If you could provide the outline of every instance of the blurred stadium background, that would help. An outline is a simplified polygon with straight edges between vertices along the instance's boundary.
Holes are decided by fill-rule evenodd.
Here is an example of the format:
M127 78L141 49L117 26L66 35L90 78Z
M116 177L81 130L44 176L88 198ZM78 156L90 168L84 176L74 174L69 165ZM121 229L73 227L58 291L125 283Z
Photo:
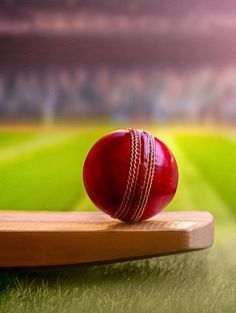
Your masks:
M235 124L236 116L236 65L235 14L234 10L236 6L234 2L224 3L217 1L180 1L178 6L171 1L136 0L128 1L89 1L67 0L21 1L7 0L0 3L0 33L1 51L0 94L0 115L2 119L17 120L21 118L47 122L62 119L100 118L109 121L153 121L154 123L179 122Z
M176 2L165 0L96 0L51 0L31 1L2 0L0 4L0 209L25 210L95 210L84 191L81 174L84 158L95 141L106 132L122 127L137 127L146 128L167 143L176 156L180 171L179 191L168 209L175 210L207 210L214 214L216 225L216 241L213 249L191 254L99 267L38 270L0 271L0 312L100 312L178 312L235 312L236 273L235 269L236 207L235 203L236 157L236 1L182 0Z

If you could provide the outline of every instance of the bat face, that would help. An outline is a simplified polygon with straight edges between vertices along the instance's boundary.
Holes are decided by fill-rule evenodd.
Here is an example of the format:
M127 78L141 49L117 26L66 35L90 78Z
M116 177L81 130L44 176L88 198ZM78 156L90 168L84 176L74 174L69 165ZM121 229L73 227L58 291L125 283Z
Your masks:
M212 245L214 235L213 218L210 213L202 212L164 212L149 220L131 224L123 223L113 219L101 212L84 212L58 213L52 212L48 213L38 212L33 213L21 212L0 212L0 240L1 244L0 255L0 267L17 267L63 265L99 262L110 262L184 252L207 248Z

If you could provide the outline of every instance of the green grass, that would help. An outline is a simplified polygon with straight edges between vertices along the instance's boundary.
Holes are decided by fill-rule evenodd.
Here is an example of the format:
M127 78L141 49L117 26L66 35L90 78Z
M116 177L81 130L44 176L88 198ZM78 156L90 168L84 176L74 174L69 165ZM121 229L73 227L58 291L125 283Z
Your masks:
M199 133L167 131L160 129L153 129L154 133L167 143L177 158L180 174L178 193L168 209L175 210L207 210L214 214L216 221L216 244L211 250L112 265L77 267L64 267L34 270L2 271L0 275L0 312L46 312L161 312L235 312L236 276L235 264L236 260L236 229L235 225L236 211L234 196L236 181L236 143L234 135L225 133L220 135L212 133L206 134ZM36 132L0 133L0 207L5 209L54 210L82 210L95 209L85 194L82 182L82 165L86 154L97 138L108 131L108 126L90 129L81 129L70 131Z
M38 135L36 131L36 133L25 131L18 132L6 131L1 131L0 134L0 146L1 150L2 148L16 145L21 144L30 140L33 139L37 138Z
M95 132L87 132L86 135L73 132L65 134L44 134L33 141L30 139L22 144L17 144L16 147L11 147L0 150L0 208L18 210L70 210L77 205L80 200L85 199L85 194L82 182L82 165L87 152L90 145L96 140L97 136Z
M1 310L2 313L29 312L52 312L82 312L86 313L95 312L99 313L108 312L147 312L177 313L182 312L220 312L235 313L235 263L236 259L231 248L222 250L217 254L206 251L156 259L112 265L100 266L92 266L84 268L73 267L38 271L21 271L18 276L16 285L9 290ZM227 253L229 263L225 268L225 262L219 262L219 257L224 258Z
M179 135L176 139L177 143L189 159L191 159L203 176L212 186L217 193L229 208L236 214L235 192L236 180L236 167L235 163L236 151L236 141L233 141L231 137L228 138L222 135L185 135Z

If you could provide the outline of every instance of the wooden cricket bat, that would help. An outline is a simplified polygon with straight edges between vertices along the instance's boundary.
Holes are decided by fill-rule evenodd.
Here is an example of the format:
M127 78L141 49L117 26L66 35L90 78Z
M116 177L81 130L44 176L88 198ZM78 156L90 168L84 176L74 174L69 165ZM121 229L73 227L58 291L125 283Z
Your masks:
M99 262L110 262L150 257L208 248L212 245L214 236L213 217L207 212L163 212L149 220L132 224L127 224L113 219L101 212L34 212L24 212L0 211L0 267L21 267L44 266L77 264Z

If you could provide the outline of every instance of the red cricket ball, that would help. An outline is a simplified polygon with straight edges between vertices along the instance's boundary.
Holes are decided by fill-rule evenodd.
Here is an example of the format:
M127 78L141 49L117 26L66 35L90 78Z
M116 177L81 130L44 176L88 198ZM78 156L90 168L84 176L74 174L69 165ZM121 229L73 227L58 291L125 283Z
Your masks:
M132 129L120 130L108 134L97 141L88 154L84 164L83 173L83 178L85 187L88 194L93 203L100 209L114 218L127 222L133 222L150 218L160 212L171 200L174 196L177 188L178 178L178 168L174 156L165 144L148 132L142 130Z

